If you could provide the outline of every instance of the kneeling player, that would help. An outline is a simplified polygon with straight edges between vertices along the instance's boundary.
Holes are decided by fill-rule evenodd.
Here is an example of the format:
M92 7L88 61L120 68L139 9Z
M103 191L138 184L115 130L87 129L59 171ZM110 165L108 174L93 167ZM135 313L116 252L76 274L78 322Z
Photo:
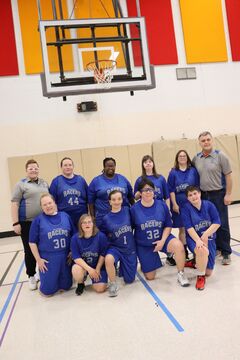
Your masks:
M118 190L113 190L109 195L109 199L111 210L108 214L104 216L101 227L101 230L107 235L109 243L109 248L108 248L105 260L106 268L110 282L109 287L109 296L113 297L117 296L118 288L116 281L116 267L119 261L120 265L119 271L126 283L131 283L135 280L135 276L137 267L137 260L135 244L131 224L130 211L128 207L122 207L123 199L122 193Z
M40 282L40 293L46 296L50 296L58 291L70 289L72 285L71 264L71 259L69 258L70 246L70 240L74 230L74 228L70 218L66 213L57 211L57 207L53 197L49 194L43 194L41 197L40 202L43 213L37 216L33 221L30 229L29 244L32 252L35 258L39 268Z
M170 214L167 205L161 200L155 200L154 195L154 184L148 179L143 179L139 185L138 189L140 193L141 199L131 209L132 221L137 248L137 253L141 266L142 271L147 280L153 280L156 274L156 270L162 265L158 252L170 253L174 254L175 259L178 271L177 279L181 286L189 286L189 282L184 273L185 253L182 242L171 234L172 223Z
M107 247L107 239L105 235L99 231L90 215L85 214L80 217L79 224L79 232L74 235L71 240L71 247L72 257L75 263L72 268L72 273L74 278L77 282L76 295L82 295L85 286L84 281L87 275L89 275L92 281L92 285L94 290L99 293L106 291L107 281L107 274L104 265L104 259Z
M196 290L203 290L205 286L205 276L210 276L214 267L216 252L216 232L220 225L220 220L217 209L212 202L205 200L201 200L201 193L198 187L192 186L187 186L186 192L188 203L182 208L181 215L187 234L187 246L194 255L195 253L197 273Z

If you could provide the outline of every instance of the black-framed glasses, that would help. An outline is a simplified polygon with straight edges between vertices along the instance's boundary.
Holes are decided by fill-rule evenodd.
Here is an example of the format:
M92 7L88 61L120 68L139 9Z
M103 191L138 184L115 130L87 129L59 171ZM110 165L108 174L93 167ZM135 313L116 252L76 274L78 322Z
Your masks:
M149 187L150 188L145 188L140 191L142 192L154 192L154 189Z

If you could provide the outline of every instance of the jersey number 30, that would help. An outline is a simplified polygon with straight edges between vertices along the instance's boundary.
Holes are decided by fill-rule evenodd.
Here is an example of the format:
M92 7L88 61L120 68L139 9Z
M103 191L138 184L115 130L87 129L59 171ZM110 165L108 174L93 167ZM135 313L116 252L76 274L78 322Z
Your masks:
M53 241L54 245L54 249L65 248L66 248L66 239L64 238L60 238L62 239L54 239Z

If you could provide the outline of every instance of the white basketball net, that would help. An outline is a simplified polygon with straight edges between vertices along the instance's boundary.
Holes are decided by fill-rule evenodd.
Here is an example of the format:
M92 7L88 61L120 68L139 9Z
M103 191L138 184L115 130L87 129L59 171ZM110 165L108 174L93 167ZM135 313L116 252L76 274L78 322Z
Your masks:
M93 73L95 81L99 84L105 85L104 86L104 88L109 88L111 87L111 83L113 76L113 72L116 67L116 63L117 64L115 60L99 60L97 61L88 63L87 65L87 69L88 71Z

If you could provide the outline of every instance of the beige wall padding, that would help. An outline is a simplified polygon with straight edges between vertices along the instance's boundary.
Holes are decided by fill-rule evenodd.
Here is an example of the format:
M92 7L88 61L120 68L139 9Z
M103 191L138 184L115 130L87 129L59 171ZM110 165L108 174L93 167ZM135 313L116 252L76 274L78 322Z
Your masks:
M175 155L179 150L183 150L187 151L187 152L191 159L195 156L196 153L200 151L198 146L197 145L197 140L193 139L181 139L175 141L175 151L176 151ZM174 164L175 157L174 155L173 164Z
M61 169L60 164L62 159L66 157L68 157L72 159L74 164L74 172L77 174L83 174L83 167L81 150L68 150L70 151L66 151L58 152L57 155L58 169L58 173L61 174Z
M69 157L73 159L75 167L75 173L80 174L85 178L88 183L96 176L102 173L103 165L103 159L106 157L112 157L116 160L117 166L117 172L126 176L133 186L137 177L141 175L141 161L143 156L148 154L153 155L158 173L163 174L167 180L169 172L173 166L177 151L182 149L187 151L191 158L199 151L198 141L195 139L181 139L177 140L162 140L158 142L125 146L116 146L77 150L72 150L46 154L9 158L8 161L11 189L20 179L25 177L25 162L32 157L38 161L40 166L40 176L50 183L54 177L61 173L60 166L60 162L63 157ZM215 138L215 147L225 152L230 159L233 171L233 179L234 183L232 200L235 201L240 201L240 168L239 164L240 152L240 135L226 135Z
M128 147L126 146L116 146L112 147L106 147L105 150L105 157L111 157L115 159L116 161L116 172L123 175L128 179L131 180L131 175L130 168L128 151Z
M152 156L152 144L148 143L144 143L146 144L128 145L129 163L131 175L131 176L130 180L133 186L134 186L136 180L142 173L142 169L141 164L143 156L148 155Z
M180 140L174 140L170 141L166 140L162 140L158 142L153 143L153 155L156 166L159 173L165 176L167 181L167 179L170 170L173 166L175 158L177 151L181 149L186 150L191 158L198 152L201 151L197 140L193 139L182 139ZM232 169L233 184L232 201L240 201L240 168L239 164L240 154L237 149L240 149L240 141L238 147L237 144L237 140L235 135L225 135L214 138L214 146L215 148L223 151L229 158L231 163ZM238 142L240 140L240 136L238 136Z
M40 169L40 177L44 179L50 185L52 179L57 175L59 171L58 169L57 158L57 154L55 153L47 153L49 154L44 154L34 155L34 159L38 162Z
M223 135L215 138L215 147L220 150L222 150L228 157L230 161L232 169L233 186L232 197L232 201L236 201L240 199L240 173L239 158L239 154L238 150L239 148L237 142L237 137L234 135Z
M127 177L133 185L137 177L141 175L141 160L144 155L148 154L152 155L151 144L136 144L138 145L122 146L115 146L111 147L64 151L55 153L50 153L25 157L26 156L9 158L8 161L11 190L19 180L25 177L25 164L30 158L34 158L39 163L40 169L40 177L46 180L50 184L53 178L61 173L60 162L65 157L70 157L74 163L74 172L77 174L81 174L89 184L92 178L102 173L103 167L103 159L106 157L112 157L116 160L117 168L117 172Z
M166 140L162 140L158 142L153 143L153 155L157 170L161 174L167 179L170 171L174 165L176 153L180 150L186 150L190 157L191 158L196 154L197 150L197 144L196 140L190 139L181 139L179 140L174 140L170 141Z
M93 178L101 173L103 169L103 160L105 157L105 149L103 148L97 148L93 149L84 149L81 151L82 155L83 171L83 175L88 184L89 183Z
M31 156L23 156L8 158L9 180L10 178L11 189L13 189L16 183L22 179L25 178L26 174L25 169L25 165L28 160L34 158L34 157L30 155Z

